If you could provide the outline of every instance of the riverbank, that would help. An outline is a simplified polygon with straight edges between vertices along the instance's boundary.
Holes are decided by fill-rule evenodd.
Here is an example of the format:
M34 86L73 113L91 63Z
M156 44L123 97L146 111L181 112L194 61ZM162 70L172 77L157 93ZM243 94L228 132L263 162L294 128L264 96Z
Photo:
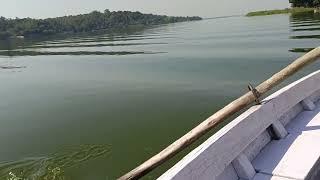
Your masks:
M107 9L103 12L96 11L86 14L82 14L43 19L19 18L12 19L8 18L0 17L0 39L17 38L21 38L35 36L44 36L60 34L65 34L88 33L113 29L127 29L131 26L139 26L148 27L146 26L165 24L180 22L202 20L202 18L197 16L189 16L185 17L175 16L158 15L150 14L144 14L140 12L122 11L114 11L112 12Z
M260 11L250 12L247 14L246 15L247 17L258 16L272 15L277 14L282 14L297 13L314 12L314 10L317 8L309 8L298 7L294 8L290 8L282 9L270 10Z

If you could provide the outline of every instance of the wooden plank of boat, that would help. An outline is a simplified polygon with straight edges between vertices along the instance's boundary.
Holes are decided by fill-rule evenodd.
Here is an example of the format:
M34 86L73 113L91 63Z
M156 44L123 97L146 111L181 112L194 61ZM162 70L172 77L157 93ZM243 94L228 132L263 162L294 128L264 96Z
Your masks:
M318 166L320 154L320 107L320 103L319 100L313 110L308 109L308 110L302 112L287 125L287 129L289 133L287 137L281 140L272 142L267 146L263 150L257 157L253 162L253 165L257 171L267 174L271 174L277 176L285 177L289 177L293 179L310 179L314 176L320 179L316 173L319 171Z
M320 79L320 70L319 70L281 89L263 100L263 104L252 107L223 128L190 153L158 179L163 180L175 179L176 180L200 179L227 180L248 179L261 180L285 180L320 179L318 173L320 169L318 165L320 157Z

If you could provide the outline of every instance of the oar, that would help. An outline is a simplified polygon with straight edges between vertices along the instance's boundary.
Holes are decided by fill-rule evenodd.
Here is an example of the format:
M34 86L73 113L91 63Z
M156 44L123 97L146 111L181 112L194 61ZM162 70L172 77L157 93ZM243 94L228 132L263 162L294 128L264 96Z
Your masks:
M252 91L245 94L232 102L217 112L197 126L189 132L160 152L131 171L119 178L119 180L127 180L136 179L140 178L174 156L175 155L190 145L209 131L225 120L239 111L245 108L257 100L257 96L261 96L277 85L282 82L287 78L307 65L317 60L320 56L320 47L318 47L303 56L299 58L289 65L274 75L270 78L263 82Z

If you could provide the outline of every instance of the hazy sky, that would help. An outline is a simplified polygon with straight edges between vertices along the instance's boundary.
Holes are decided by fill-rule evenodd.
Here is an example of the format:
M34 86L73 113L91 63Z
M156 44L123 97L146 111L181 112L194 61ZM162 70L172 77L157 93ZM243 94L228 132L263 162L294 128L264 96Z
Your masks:
M194 15L198 15L204 17L210 17L228 15L236 15L245 13L252 10L260 10L289 7L288 0L0 0L1 4L0 9L0 16L11 17L30 17L39 18L52 17L76 14L87 13L95 10L99 10L101 11L105 9L116 10L125 10L138 11L157 14L189 16Z

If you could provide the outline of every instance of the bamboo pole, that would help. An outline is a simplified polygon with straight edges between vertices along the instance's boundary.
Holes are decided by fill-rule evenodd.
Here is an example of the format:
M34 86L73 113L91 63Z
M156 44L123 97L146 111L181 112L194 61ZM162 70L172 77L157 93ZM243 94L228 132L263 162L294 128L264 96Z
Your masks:
M145 175L181 151L194 142L210 130L212 129L229 117L239 111L243 109L255 101L255 97L252 92L248 92L242 96L232 102L220 110L204 121L182 137L160 152L145 162L128 173L117 179L120 180L125 180L138 179ZM299 58L289 65L255 88L261 96L293 74L307 65L317 60L320 56L320 47L318 47L303 56Z

